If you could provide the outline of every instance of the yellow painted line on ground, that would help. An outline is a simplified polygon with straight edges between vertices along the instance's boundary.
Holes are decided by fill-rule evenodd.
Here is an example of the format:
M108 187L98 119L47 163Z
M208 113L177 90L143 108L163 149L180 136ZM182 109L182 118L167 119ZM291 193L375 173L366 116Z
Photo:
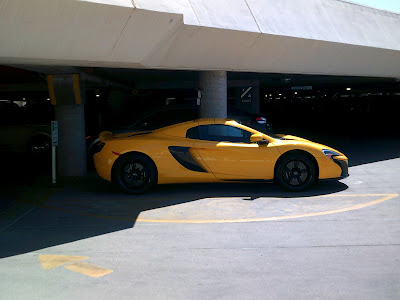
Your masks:
M360 194L356 195L332 195L337 197L344 197L348 196L352 197L363 196L379 196L386 195L388 196L376 200L361 204L356 205L349 207L341 209L332 210L321 212L293 215L272 217L260 218L239 219L223 220L167 220L147 219L143 219L137 218L136 222L166 223L186 223L190 224L213 223L233 223L256 222L260 222L282 220L310 217L326 215L356 210L370 206L389 200L398 196L398 194Z
M365 203L352 206L346 208L324 211L320 212L291 215L272 217L259 218L239 219L206 220L181 220L159 219L130 218L110 216L92 214L90 213L80 213L75 211L44 204L38 206L63 212L77 214L84 216L92 217L110 220L138 222L153 223L179 223L196 224L219 223L234 223L257 222L273 221L282 220L302 218L326 215L351 211L360 209L381 203L399 196L399 194L355 194L351 195L345 194L347 195L326 195L316 196L312 198L335 197L362 197L385 196L376 200ZM281 198L284 199L294 199L292 198Z
M84 275L97 278L97 277L101 277L111 273L113 270L102 268L95 265L90 264L83 262L79 262L77 263L71 264L64 266L64 268Z
M75 262L77 261L89 259L89 257L85 256L78 256L58 255L39 255L39 259L43 269L47 270L52 269L54 269L62 265L69 263Z

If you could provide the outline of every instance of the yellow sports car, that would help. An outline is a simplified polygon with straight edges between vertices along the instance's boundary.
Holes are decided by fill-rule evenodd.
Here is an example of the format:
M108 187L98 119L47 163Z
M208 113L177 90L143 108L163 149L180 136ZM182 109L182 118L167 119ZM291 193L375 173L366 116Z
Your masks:
M267 135L228 119L199 119L166 127L152 131L127 133L113 135L111 132L102 132L100 136L101 146L98 153L94 154L94 161L97 172L104 179L116 183L126 192L132 194L143 193L156 184L200 182L220 182L235 181L266 182L274 180L290 191L299 191L305 189L318 180L338 180L348 177L348 160L345 155L329 147L300 138L286 135Z

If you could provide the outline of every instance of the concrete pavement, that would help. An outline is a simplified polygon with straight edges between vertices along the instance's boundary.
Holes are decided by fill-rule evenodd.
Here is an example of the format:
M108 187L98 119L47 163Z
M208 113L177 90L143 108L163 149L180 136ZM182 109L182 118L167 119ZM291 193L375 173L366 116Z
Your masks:
M121 193L99 179L89 178L85 184L69 184L50 190L42 184L36 184L17 193L9 192L17 204L1 214L0 249L0 287L3 299L111 299L216 299L397 299L400 294L400 218L400 158L363 162L350 168L351 177L341 183L324 183L307 192L296 194L283 192L273 185L238 184L204 185L179 185L161 186L148 195L132 197ZM44 269L41 255L86 256L85 260L67 262L51 269ZM178 223L173 220L245 220L242 222L188 222ZM277 219L257 220L253 219L327 212L333 213ZM112 272L100 277L92 277L94 270L111 270ZM350 207L355 209L335 212Z

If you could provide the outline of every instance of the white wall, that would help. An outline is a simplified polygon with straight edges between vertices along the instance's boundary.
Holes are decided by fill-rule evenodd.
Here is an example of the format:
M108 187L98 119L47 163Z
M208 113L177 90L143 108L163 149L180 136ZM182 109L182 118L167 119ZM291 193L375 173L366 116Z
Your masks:
M221 70L318 74L400 77L400 15L335 0L163 0L0 0L0 64L32 64L142 68L191 69L199 70Z

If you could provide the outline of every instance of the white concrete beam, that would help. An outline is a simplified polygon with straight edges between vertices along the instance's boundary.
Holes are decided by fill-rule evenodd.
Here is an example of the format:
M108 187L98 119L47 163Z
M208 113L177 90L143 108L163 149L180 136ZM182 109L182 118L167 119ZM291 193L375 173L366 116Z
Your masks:
M400 77L400 15L335 0L246 0L134 0L57 0L1 0L0 5L0 64L28 64L138 68L250 71L265 72Z
M122 30L128 21L134 9L131 1L107 1L119 3L116 5L107 5L86 1L77 1L63 0L59 1L39 0L32 1L28 0L1 0L0 5L0 57L7 57L11 60L28 59L37 59L67 61L105 61L105 58L110 57L114 47L118 40Z
M144 58L154 49L163 48L165 43L168 43L169 37L177 31L183 24L183 16L178 14L164 13L135 9L122 31L117 43L116 43L112 52L112 57L108 60L111 62L128 62L141 63Z

